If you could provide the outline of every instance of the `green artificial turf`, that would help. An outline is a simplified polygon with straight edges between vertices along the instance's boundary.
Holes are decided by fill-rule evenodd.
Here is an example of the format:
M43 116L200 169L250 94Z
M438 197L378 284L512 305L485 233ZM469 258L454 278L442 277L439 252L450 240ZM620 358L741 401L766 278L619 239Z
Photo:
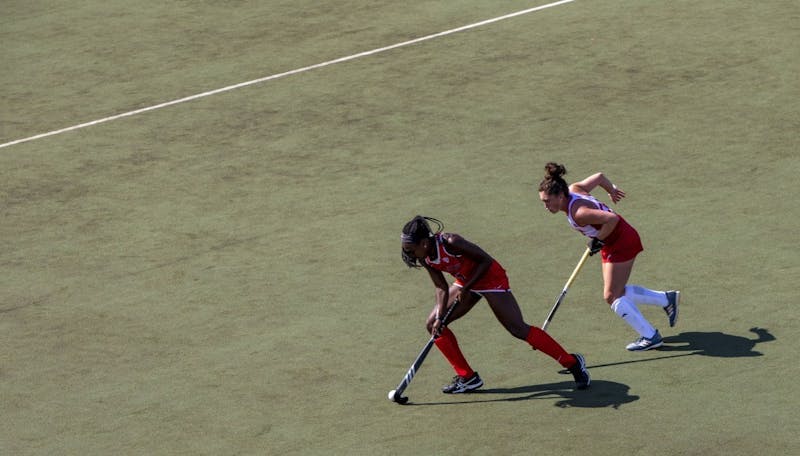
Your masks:
M718 455L789 454L800 426L794 403L797 257L796 198L800 112L799 6L794 2L577 1L430 40L0 149L0 453L20 455L331 455L514 455ZM371 50L545 4L540 2L347 1L85 2L76 5L9 2L1 18L0 144ZM592 389L577 392L555 362L507 334L484 304L452 326L467 357L487 384L475 394L445 397L438 390L454 373L434 349L406 392L411 402L403 407L386 400L428 338L423 325L433 303L433 287L425 272L407 269L400 259L399 230L414 214L433 215L501 261L528 323L540 325L584 249L584 239L542 208L535 190L548 160L566 164L571 181L602 170L629 195L615 208L639 230L645 245L630 282L684 293L678 326L670 329L660 308L642 309L668 342L663 349L633 354L623 348L636 336L603 302L599 259L589 259L548 330L568 350L585 354L593 379Z

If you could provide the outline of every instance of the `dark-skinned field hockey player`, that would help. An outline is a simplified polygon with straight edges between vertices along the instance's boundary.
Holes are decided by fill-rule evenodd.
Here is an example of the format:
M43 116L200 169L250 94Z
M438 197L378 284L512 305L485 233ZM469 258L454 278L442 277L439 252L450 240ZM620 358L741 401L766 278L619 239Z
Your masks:
M435 288L435 304L427 319L426 329L435 339L435 345L452 366L456 374L451 383L443 387L442 392L450 394L466 393L481 387L484 382L467 361L459 347L455 334L448 326L468 313L481 299L485 299L497 319L511 335L526 342L535 349L551 357L573 374L577 389L584 389L590 386L590 378L583 355L567 353L562 346L540 328L527 324L524 320L519 306L510 288L506 272L498 262L478 246L454 233L444 233L442 223L430 217L416 216L404 226L401 236L403 261L411 268L423 267L428 272ZM441 318L455 301L459 302L452 312L446 326L442 324ZM450 286L445 277L445 272L454 277L455 281ZM434 233L430 227L429 220L438 226Z
M649 305L661 307L666 313L670 327L675 325L678 317L679 291L655 291L642 286L628 284L636 256L643 250L638 232L621 216L590 194L597 186L606 191L611 201L616 205L626 194L615 185L601 171L569 186L563 178L567 171L563 165L552 162L545 165L545 175L539 186L539 198L550 213L564 212L571 227L588 238L588 244L591 254L600 253L604 286L604 299L611 309L639 334L638 338L625 347L630 351L643 351L663 346L663 339L658 330L643 316L636 305Z

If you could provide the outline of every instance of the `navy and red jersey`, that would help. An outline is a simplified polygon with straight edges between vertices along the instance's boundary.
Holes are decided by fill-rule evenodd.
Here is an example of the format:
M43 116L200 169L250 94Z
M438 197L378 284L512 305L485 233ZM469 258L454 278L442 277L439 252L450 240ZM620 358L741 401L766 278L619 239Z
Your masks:
M444 237L445 233L439 233L434 236L437 254L435 259L425 258L425 262L432 268L452 275L457 281L453 284L457 286L462 286L471 280L475 269L477 265L475 261L463 255L456 255L448 251L445 245ZM510 289L506 272L500 264L494 259L489 269L473 286L471 290L476 292L509 291Z

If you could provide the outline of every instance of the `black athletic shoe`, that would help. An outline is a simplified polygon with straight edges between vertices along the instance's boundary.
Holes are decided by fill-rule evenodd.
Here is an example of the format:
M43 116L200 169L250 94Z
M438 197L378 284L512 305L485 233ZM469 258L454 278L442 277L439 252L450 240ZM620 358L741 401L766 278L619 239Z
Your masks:
M678 317L678 307L680 299L680 291L669 291L665 292L668 301L668 305L664 309L668 317L669 321L669 326L674 327L677 321Z
M575 365L568 369L573 375L576 383L576 389L582 390L588 388L591 382L590 374L586 368L585 360L583 356L579 354L573 354L577 361Z
M443 393L450 394L457 394L469 392L482 387L484 383L476 371L470 378L464 378L457 375L453 379L452 383L447 385L442 388Z

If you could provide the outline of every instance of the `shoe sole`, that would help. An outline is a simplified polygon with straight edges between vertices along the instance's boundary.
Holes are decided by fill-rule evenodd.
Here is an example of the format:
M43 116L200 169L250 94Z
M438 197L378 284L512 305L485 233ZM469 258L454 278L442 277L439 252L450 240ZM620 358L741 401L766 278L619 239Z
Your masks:
M674 327L678 320L679 307L680 297L680 291L674 290L666 293L673 293L675 297L674 302L671 304L673 308L673 314L671 318L668 311L667 313L670 327Z
M680 291L675 291L674 310L674 316L670 321L670 327L674 327L678 320L679 310L680 295Z

